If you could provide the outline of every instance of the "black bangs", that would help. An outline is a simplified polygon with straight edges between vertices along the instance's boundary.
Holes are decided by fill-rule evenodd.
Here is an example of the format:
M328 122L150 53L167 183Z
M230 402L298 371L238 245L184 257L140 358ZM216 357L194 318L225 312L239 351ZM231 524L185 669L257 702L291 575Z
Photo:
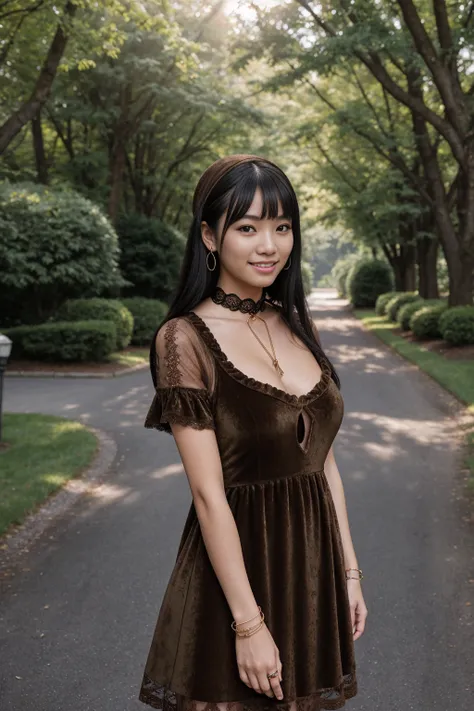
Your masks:
M261 219L267 218L272 219L279 217L283 217L287 219L292 219L296 222L299 218L299 211L296 197L278 171L270 166L263 167L248 164L241 167L234 186L229 193L227 213L222 233L223 237L229 226L244 217L251 205L258 187L262 193L262 208ZM280 201L283 213L279 215L278 208L278 201Z

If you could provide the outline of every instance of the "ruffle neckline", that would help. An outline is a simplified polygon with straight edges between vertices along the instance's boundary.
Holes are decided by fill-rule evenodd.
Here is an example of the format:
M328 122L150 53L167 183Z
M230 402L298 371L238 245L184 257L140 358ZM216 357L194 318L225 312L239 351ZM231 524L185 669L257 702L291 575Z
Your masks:
M205 342L214 352L225 371L235 380L251 388L294 405L303 406L322 395L327 389L331 380L332 371L329 363L327 359L323 357L321 363L317 361L321 369L321 376L318 382L313 386L309 392L301 395L292 394L278 387L268 383L265 383L245 374L233 364L222 350L218 342L213 333L204 320L195 311L191 311L186 315L198 328Z

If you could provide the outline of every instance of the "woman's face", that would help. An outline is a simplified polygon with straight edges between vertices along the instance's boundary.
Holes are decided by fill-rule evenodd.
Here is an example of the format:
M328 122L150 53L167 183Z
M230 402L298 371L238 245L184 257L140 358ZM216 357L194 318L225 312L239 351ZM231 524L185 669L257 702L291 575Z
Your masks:
M259 219L262 209L262 195L260 189L257 189L252 203L244 217L230 225L223 240L221 235L226 216L222 215L217 226L218 243L217 247L220 263L220 275L219 282L227 284L224 289L231 288L232 283L241 283L261 289L271 285L285 265L291 252L294 241L291 220L283 217ZM202 223L204 242L208 248L214 250L216 245L211 232L206 223ZM267 266L257 267L257 265L265 262ZM279 202L279 216L283 213Z

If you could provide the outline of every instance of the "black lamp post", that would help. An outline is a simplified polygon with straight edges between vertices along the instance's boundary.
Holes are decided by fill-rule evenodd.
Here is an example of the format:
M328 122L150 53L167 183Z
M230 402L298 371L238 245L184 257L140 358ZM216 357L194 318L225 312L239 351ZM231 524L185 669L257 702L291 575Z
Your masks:
M10 355L12 347L12 341L6 336L0 333L0 444L2 440L2 415L3 393L3 381L4 373L8 359Z

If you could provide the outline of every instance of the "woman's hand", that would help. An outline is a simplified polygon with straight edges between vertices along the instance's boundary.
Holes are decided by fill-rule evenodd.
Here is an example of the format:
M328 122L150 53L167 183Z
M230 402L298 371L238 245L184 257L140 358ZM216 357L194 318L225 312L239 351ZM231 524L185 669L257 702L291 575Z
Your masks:
M346 580L350 606L352 627L353 629L353 639L354 641L360 637L363 633L365 628L365 624L368 612L363 598L360 580L354 578L350 578Z
M259 693L263 693L272 698L283 699L283 693L281 688L282 674L282 666L279 653L272 636L264 622L260 630L249 637L240 637L236 634L236 654L240 678L246 685ZM267 678L267 674L271 674L278 669L278 675L270 679Z

